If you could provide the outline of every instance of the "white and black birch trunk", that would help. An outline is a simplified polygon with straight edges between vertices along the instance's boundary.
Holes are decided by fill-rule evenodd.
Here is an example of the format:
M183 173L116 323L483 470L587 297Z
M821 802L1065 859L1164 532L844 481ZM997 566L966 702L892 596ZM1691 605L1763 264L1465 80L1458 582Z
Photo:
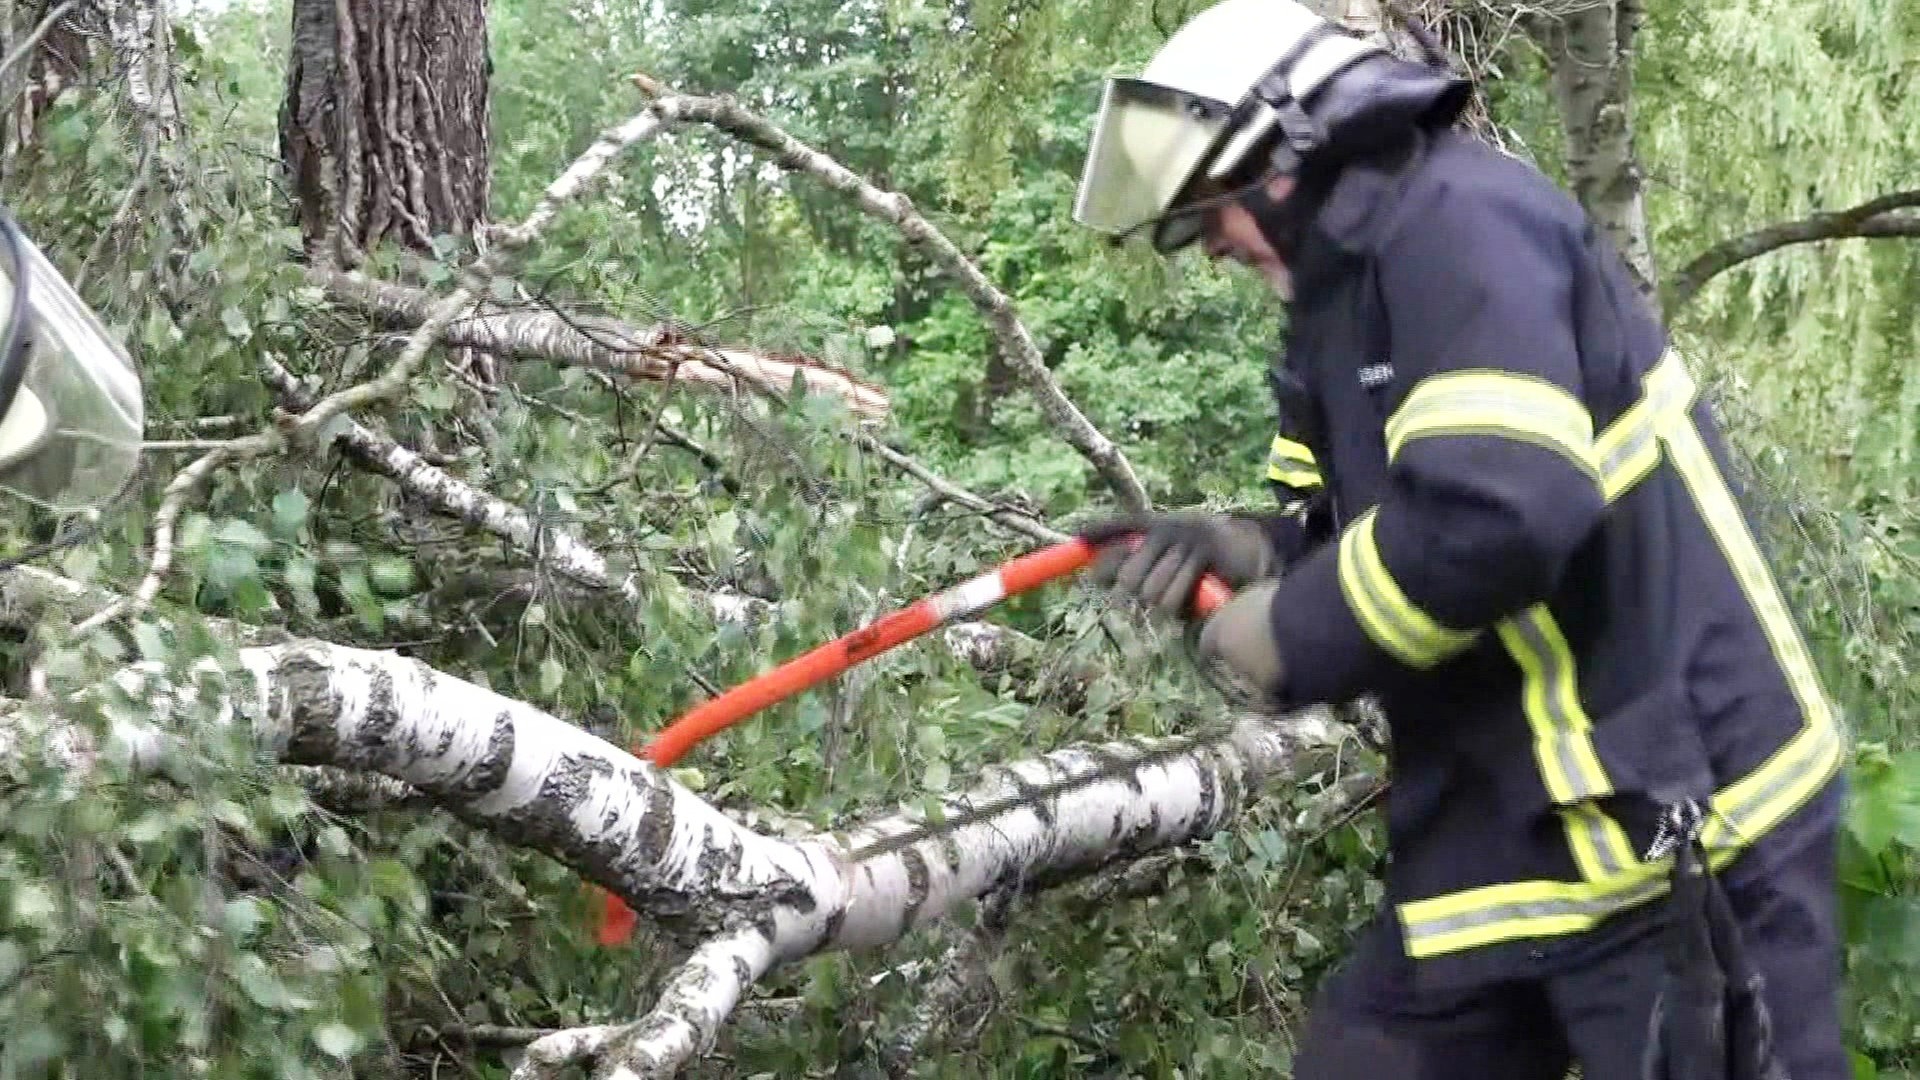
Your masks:
M31 729L40 747L81 769L103 752L156 768L213 701L223 722L249 723L262 747L281 764L330 767L398 780L462 819L509 841L546 853L623 898L689 955L650 1014L635 1023L558 1032L530 1044L515 1073L526 1080L558 1076L565 1065L591 1056L604 1077L668 1076L705 1048L753 984L767 969L824 951L884 946L990 892L1040 890L1104 867L1207 836L1235 817L1257 790L1292 773L1339 737L1338 725L1316 711L1281 721L1246 718L1213 735L1076 746L995 768L971 790L943 800L937 815L898 813L843 832L782 839L749 829L641 759L533 707L391 653L302 641L239 650L240 669L227 673L202 660L188 685L146 665L123 670L111 682L122 698L108 746L89 746L78 727L48 721L42 705L11 704L0 743Z
M1576 197L1626 262L1645 301L1659 309L1658 272L1651 243L1643 196L1643 178L1635 148L1632 114L1633 40L1644 15L1641 0L1611 0L1570 6L1563 12L1530 21L1529 31L1549 60L1563 131L1567 168Z

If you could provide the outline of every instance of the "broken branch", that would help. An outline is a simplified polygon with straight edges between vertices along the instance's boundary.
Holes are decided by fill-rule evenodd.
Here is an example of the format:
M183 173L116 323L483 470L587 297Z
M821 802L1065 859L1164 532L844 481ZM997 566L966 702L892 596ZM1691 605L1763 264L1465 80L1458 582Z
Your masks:
M642 328L617 320L535 310L505 313L470 313L448 324L443 336L447 342L497 356L568 364L638 379L662 381L671 378L704 389L726 389L735 385L730 373L705 362L700 348L681 342L657 328ZM806 357L774 357L750 349L728 348L717 350L735 369L751 370L776 385L787 386L798 376L811 392L839 397L855 413L870 420L884 419L890 406L885 391L845 371ZM308 277L338 301L392 323L419 325L434 302L426 290L369 279L361 275L318 268L308 271Z
M610 1054L603 1075L662 1075L705 1044L756 978L773 966L827 951L885 945L995 890L1031 891L1210 834L1235 817L1258 789L1301 768L1340 739L1339 726L1318 709L1285 720L1241 719L1223 733L1073 747L994 769L986 783L943 800L937 811L897 813L853 830L780 839L745 828L649 764L538 709L390 652L302 641L280 646L240 649L231 681L210 658L196 663L185 682L148 663L125 669L90 694L108 694L115 750L136 765L152 768L213 709L216 723L245 720L264 749L283 763L377 773L409 785L463 820L554 858L651 917L671 942L700 943L651 1016L637 1024L558 1033L539 1040L548 1049L564 1046L569 1057ZM81 769L95 758L82 729L55 720L51 737L32 743ZM8 726L23 726L38 705L18 705Z
M829 156L803 142L730 98L676 94L642 73L631 78L642 91L655 99L651 108L668 124L701 121L771 153L781 167L813 176L831 188L853 196L863 212L895 225L909 242L925 250L934 261L959 282L963 290L985 318L1006 359L1026 383L1057 432L1091 464L1129 511L1144 512L1151 503L1125 455L1086 418L1055 380L1011 302L945 235L918 213L904 194L881 191Z

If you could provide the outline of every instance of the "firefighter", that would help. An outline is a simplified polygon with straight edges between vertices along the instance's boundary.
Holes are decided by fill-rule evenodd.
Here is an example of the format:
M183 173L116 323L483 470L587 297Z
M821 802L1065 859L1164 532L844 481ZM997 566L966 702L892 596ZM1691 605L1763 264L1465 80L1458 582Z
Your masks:
M137 466L143 433L144 409L141 378L128 355L50 261L5 210L0 207L0 490L28 505L56 513L96 513L125 489ZM0 559L0 566L10 566L43 553L58 542Z
M1093 577L1148 609L1183 616L1200 573L1219 573L1237 592L1197 633L1198 657L1256 704L1276 711L1373 695L1390 726L1387 900L1342 967L1319 989L1294 1076L1559 1080L1576 1061L1587 1080L1847 1079L1840 1023L1835 857L1845 743L1840 720L1737 499L1724 446L1688 365L1638 294L1622 261L1573 202L1540 173L1454 128L1471 88L1436 58L1407 62L1285 0L1224 0L1186 21L1138 75L1107 79L1073 213L1083 225L1169 253L1193 245L1264 275L1288 310L1286 345L1269 372L1280 420L1264 475L1286 498L1274 514L1160 514L1099 521L1080 535L1103 548Z

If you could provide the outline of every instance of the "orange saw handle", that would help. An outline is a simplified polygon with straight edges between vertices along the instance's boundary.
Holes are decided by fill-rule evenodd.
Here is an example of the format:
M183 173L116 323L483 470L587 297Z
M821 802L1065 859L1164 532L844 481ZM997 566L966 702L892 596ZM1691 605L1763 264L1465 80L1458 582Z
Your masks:
M661 730L640 754L656 766L668 767L701 741L746 717L834 677L855 665L951 622L968 618L1006 599L1074 573L1089 565L1097 555L1097 547L1077 538L1017 556L995 569L925 598L806 653L692 708ZM604 945L623 943L631 933L635 916L619 898L608 891L598 940ZM1232 597L1230 588L1216 576L1207 573L1196 586L1194 607L1198 616L1210 616Z

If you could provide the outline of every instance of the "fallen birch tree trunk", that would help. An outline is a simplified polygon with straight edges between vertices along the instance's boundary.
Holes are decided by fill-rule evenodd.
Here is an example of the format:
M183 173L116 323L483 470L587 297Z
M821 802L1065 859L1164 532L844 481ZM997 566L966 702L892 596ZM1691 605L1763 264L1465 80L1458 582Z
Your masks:
M15 703L5 727L17 753L29 730L69 768L91 768L103 751L138 768L159 768L176 740L212 707L221 722L245 722L277 762L377 774L405 784L470 824L550 856L622 898L689 954L649 1014L633 1023L554 1032L530 1044L515 1070L517 1080L549 1080L587 1058L604 1078L669 1076L706 1047L758 977L775 966L826 951L884 946L990 892L1035 890L1210 834L1235 817L1257 789L1281 781L1340 738L1339 725L1317 710L1279 722L1248 717L1212 735L1080 745L996 768L970 791L943 799L936 816L900 812L842 832L781 839L748 829L644 761L533 707L391 653L303 641L239 650L239 668L225 673L208 658L193 666L190 685L148 664L123 669L101 690L111 722L109 747L88 746L77 725L46 717L44 703Z

